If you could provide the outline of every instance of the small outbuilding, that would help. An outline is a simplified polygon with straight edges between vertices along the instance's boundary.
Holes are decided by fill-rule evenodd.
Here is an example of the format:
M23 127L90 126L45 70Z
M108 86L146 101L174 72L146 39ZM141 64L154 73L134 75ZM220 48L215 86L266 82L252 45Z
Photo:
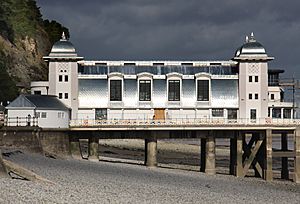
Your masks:
M6 107L7 111L7 126L38 126L44 128L68 128L69 126L70 109L63 104L56 96L44 95L20 95Z

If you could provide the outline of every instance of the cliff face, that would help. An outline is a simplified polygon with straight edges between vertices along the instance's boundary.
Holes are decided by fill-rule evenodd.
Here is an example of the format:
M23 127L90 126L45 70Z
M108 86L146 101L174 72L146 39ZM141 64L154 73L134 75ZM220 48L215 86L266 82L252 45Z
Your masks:
M29 85L30 81L39 80L46 80L48 72L46 63L43 61L42 57L48 54L51 48L52 44L60 39L60 35L64 30L68 37L68 29L62 26L58 23L54 21L43 20L40 11L36 4L35 0L1 0L0 7L0 102L14 99L17 95L19 91L16 85Z

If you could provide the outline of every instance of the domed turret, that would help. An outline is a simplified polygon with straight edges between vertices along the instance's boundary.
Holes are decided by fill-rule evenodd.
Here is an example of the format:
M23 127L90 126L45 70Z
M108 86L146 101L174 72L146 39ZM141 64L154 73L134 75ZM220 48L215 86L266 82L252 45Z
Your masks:
M261 43L257 42L254 36L253 31L250 36L251 37L246 36L246 41L241 47L237 49L235 53L235 57L238 57L242 55L265 55L267 54L264 48Z
M59 41L54 44L49 55L50 56L69 56L76 57L77 55L75 48L71 42L67 39L64 32L63 31L62 37Z

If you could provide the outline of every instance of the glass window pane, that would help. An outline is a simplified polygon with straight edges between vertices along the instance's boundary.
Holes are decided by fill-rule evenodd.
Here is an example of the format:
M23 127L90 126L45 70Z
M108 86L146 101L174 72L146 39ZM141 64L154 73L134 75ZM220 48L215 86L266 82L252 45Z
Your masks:
M209 80L198 80L197 83L197 100L200 101L209 101Z

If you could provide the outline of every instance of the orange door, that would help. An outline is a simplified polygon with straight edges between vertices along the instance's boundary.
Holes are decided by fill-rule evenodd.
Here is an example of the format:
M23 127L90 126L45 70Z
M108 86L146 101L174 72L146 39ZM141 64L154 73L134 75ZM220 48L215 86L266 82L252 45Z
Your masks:
M157 120L165 120L165 109L154 109L154 119Z

